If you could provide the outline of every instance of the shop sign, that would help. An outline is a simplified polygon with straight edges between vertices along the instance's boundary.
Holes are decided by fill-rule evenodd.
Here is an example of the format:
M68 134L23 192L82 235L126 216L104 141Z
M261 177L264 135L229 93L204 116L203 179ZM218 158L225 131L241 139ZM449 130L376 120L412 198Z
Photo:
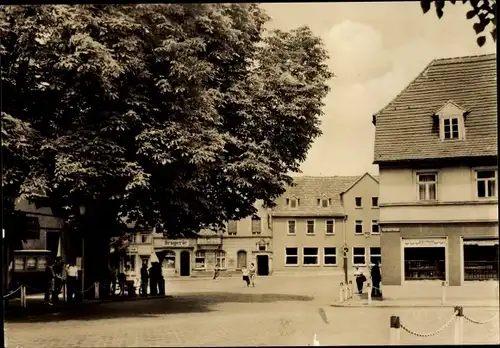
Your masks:
M420 248L429 247L445 247L446 245L446 239L403 239L403 245L404 247L413 248L422 247Z
M178 239L176 240L165 240L164 243L165 246L168 247L176 248L189 247L190 244L188 239Z
M400 232L400 229L398 228L386 228L382 227L382 232Z
M215 245L217 246L221 244L221 240L220 237L215 237L210 238L198 238L197 240L197 244L200 245Z
M499 240L498 239L494 239L486 240L482 239L484 240L464 240L463 244L466 245L488 246L498 246L499 242Z

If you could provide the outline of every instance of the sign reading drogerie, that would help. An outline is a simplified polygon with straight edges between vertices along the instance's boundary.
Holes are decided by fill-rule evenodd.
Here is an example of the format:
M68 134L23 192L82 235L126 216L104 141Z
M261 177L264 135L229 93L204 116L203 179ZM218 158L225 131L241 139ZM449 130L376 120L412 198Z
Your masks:
M189 240L185 239L177 239L175 240L165 240L164 242L165 246L170 247L178 247L176 248L183 247L189 247Z

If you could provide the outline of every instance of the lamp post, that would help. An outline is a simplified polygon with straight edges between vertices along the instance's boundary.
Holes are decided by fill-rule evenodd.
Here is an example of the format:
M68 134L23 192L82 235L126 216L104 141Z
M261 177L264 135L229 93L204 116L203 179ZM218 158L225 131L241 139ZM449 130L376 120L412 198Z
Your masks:
M84 281L85 277L84 277L85 251L85 230L83 224L83 218L85 214L86 210L85 206L81 205L79 208L80 217L81 221L81 229L82 229L81 233L82 244L82 248L81 253L82 251L81 266L81 281L82 301L84 297L84 288L85 284Z

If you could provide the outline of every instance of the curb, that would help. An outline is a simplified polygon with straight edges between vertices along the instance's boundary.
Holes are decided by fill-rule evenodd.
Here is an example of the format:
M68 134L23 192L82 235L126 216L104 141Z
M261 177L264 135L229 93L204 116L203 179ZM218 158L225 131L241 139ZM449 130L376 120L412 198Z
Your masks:
M160 299L173 298L173 296L171 295L163 295L161 296L155 296L139 297L141 296L135 297L130 297L128 298L126 297L122 299L113 299L93 300L89 300L82 303L83 304L87 303L92 304L110 303L115 302L119 303L123 302L132 301L138 301L149 300Z
M373 302L369 305L368 303L350 304L331 304L330 307L343 308L454 308L457 304L422 304L378 304ZM490 304L492 305L482 304L462 304L461 306L465 308L498 308L498 305Z

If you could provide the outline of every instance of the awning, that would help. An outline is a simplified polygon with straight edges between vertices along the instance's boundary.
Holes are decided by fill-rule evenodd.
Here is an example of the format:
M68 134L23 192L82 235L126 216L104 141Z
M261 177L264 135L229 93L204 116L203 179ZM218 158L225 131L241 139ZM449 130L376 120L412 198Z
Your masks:
M468 245L487 246L498 246L499 242L498 239L491 239L489 240L464 240L463 243L464 245Z

